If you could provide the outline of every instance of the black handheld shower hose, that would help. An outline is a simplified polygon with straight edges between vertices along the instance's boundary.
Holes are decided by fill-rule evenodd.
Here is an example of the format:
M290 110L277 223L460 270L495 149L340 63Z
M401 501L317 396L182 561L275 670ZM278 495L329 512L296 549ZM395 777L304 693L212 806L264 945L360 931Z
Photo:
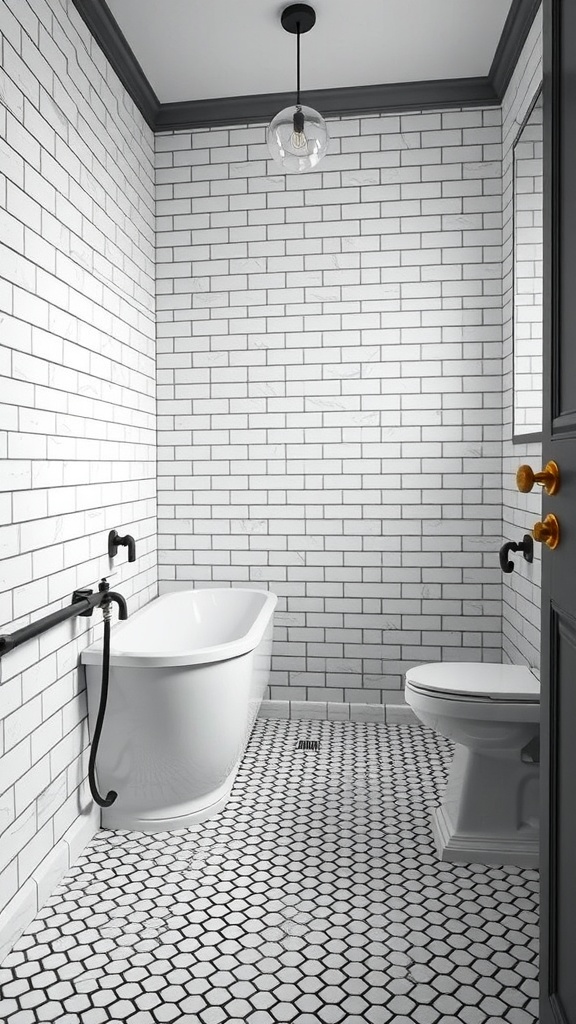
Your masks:
M109 807L114 803L118 795L114 790L109 791L106 797L100 795L97 788L95 773L96 760L100 736L105 716L108 693L110 662L110 654L111 612L110 601L104 600L101 605L104 618L104 634L101 688L99 708L90 751L88 776L91 794L95 802L102 807Z

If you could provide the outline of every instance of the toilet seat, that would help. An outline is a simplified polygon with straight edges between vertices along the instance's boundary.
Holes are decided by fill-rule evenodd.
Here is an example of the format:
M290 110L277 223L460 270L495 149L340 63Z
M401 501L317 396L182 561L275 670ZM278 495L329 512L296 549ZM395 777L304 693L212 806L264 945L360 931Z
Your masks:
M409 669L406 674L406 685L412 690L431 697L435 694L446 699L483 703L488 702L528 703L539 704L540 696L540 684L527 666L487 663L451 662L425 664Z

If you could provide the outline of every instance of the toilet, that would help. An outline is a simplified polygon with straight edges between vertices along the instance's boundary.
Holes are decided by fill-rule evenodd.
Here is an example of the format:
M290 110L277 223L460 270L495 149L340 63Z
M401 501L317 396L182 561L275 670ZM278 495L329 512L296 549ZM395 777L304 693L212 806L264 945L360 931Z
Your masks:
M420 721L456 744L443 801L433 814L433 831L439 857L447 862L538 867L539 821L539 712L540 684L527 666L459 662L424 664L406 671L405 699Z

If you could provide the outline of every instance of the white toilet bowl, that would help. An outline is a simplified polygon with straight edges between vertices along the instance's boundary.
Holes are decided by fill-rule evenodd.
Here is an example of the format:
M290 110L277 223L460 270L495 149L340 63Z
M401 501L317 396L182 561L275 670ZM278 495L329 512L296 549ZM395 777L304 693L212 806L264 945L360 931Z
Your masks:
M538 865L539 821L539 768L537 751L539 734L539 683L526 666L468 663L438 663L418 666L406 672L406 700L420 721L454 742L456 746L443 802L433 815L434 836L441 859L461 863L509 864L534 867Z

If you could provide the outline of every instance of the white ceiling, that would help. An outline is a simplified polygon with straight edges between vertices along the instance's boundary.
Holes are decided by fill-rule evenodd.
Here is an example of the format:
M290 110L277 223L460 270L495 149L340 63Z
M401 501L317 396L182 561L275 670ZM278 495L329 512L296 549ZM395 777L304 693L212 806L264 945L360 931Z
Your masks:
M487 76L512 0L311 0L317 15L316 25L301 41L302 90L482 76ZM296 39L281 28L280 15L289 1L265 0L107 0L108 5L161 102L166 102L292 91L295 87Z

